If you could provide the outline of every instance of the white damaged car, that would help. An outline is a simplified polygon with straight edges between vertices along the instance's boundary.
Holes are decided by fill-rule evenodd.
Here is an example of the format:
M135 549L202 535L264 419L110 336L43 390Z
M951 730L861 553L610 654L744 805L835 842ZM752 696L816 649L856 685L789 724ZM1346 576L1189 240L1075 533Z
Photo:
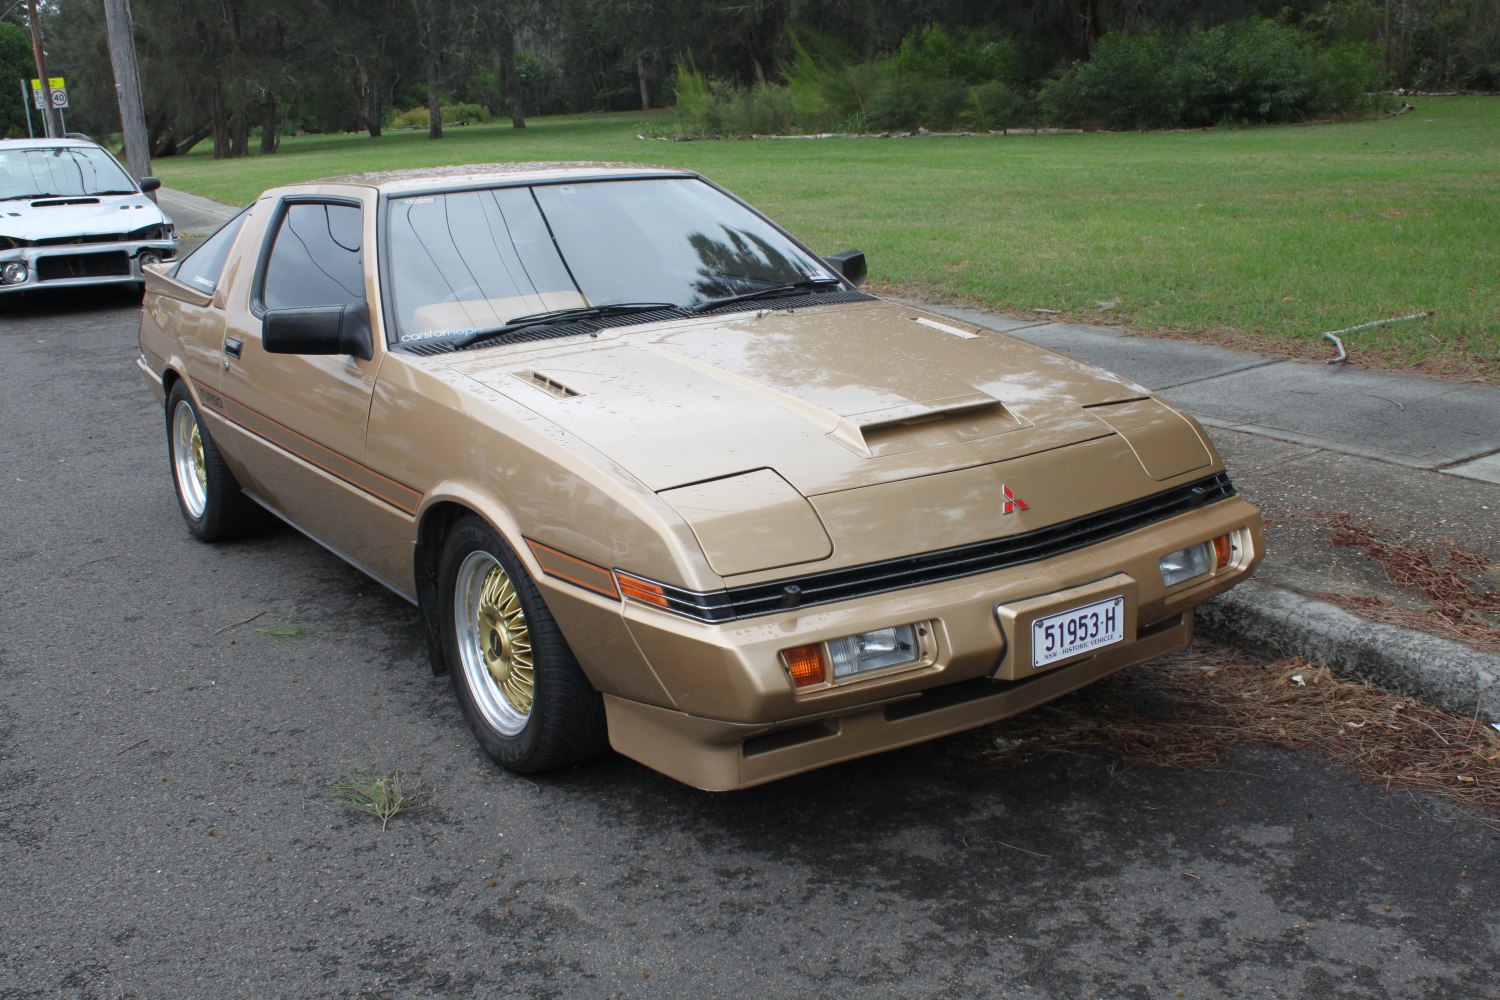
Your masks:
M29 289L88 284L143 283L142 265L175 259L178 242L174 224L147 194L160 186L159 179L147 177L140 186L113 156L94 142L73 138L0 140L0 295Z

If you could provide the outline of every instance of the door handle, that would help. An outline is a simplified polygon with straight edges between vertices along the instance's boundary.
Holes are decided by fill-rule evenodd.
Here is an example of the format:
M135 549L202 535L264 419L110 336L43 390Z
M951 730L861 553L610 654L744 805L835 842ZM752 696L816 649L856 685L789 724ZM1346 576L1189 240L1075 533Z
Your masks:
M240 359L243 346L243 341L235 337L227 337L224 345L225 351L228 355Z

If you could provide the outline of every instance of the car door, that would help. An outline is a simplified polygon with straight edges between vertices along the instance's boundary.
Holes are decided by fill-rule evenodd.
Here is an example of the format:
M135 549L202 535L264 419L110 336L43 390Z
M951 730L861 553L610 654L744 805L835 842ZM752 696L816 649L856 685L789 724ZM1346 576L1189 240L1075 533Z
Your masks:
M372 357L270 353L264 349L260 328L267 311L324 306L365 305L377 295L372 269L367 267L367 248L373 246L373 204L345 197L284 198L266 231L254 279L241 309L231 309L224 342L224 370L220 385L226 411L247 437L242 455L246 488L291 523L398 590L410 589L392 578L409 544L410 525L420 495L363 464L365 439L372 394L384 352L383 338L373 338Z

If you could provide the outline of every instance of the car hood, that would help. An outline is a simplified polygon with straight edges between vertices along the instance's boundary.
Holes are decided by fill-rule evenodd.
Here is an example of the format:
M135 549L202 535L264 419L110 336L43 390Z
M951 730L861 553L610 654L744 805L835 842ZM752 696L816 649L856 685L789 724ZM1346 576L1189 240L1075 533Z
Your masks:
M92 235L118 235L169 221L157 205L143 194L126 195L70 196L55 198L0 202L0 234L23 240L34 241Z
M519 352L513 346L441 356L450 366L544 416L602 452L656 492L769 468L806 498L1013 459L1117 433L1088 408L1145 397L1146 391L1113 375L1014 339L893 303L869 302L696 319L642 329L629 328L582 343L575 340Z

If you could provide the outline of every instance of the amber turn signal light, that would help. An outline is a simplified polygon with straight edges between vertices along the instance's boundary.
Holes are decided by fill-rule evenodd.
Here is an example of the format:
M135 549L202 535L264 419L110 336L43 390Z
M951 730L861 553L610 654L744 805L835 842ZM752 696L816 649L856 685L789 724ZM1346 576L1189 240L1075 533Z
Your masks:
M1216 558L1216 569L1222 569L1229 565L1232 557L1233 548L1230 535L1226 534L1216 537L1213 541Z
M624 597L636 600L646 604L667 609L669 605L661 585L616 570L615 577L621 593Z
M827 671L821 644L810 644L782 651L781 655L784 663L796 687L804 687L825 682L827 675Z

